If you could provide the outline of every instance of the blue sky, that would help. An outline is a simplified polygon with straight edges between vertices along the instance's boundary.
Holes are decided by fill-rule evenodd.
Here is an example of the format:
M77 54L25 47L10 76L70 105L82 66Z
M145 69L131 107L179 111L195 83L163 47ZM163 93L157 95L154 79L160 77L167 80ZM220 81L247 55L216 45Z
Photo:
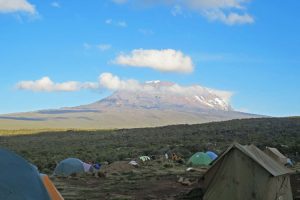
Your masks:
M99 75L108 72L122 80L132 79L142 82L150 80L160 80L176 82L181 85L190 85L197 84L211 88L233 92L231 103L235 109L253 113L275 116L283 116L300 115L300 78L300 25L299 16L300 2L293 0L282 1L276 0L271 2L254 0L228 0L224 1L192 0L183 1L177 0L141 1L129 0L92 0L88 2L81 0L40 1L36 0L11 0L15 5L0 0L0 113L20 112L48 108L80 105L99 100L111 93L106 89L93 89L86 84L97 82ZM140 57L158 56L157 61L171 54L175 56L168 69L158 63L147 63ZM34 86L43 76L51 79L52 88L42 89ZM17 87L21 81L27 81L27 86ZM70 81L76 81L76 86L69 88ZM32 81L30 87L28 81Z

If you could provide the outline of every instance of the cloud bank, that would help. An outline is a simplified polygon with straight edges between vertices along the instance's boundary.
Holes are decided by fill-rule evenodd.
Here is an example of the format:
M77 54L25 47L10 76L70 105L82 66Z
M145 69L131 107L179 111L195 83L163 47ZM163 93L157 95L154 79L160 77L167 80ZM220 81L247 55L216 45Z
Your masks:
M176 83L165 82L155 81L149 81L142 83L134 79L122 79L119 77L110 73L103 73L99 75L97 82L84 82L70 81L58 83L53 82L49 77L44 77L38 80L32 81L21 81L16 84L16 89L21 90L27 90L37 92L73 92L86 89L93 90L109 90L114 91L118 90L129 91L137 91L153 93L153 94L166 93L177 95L190 96L201 94L208 94L215 95L219 97L226 102L229 102L231 97L233 93L229 91L218 90L205 87L199 85L183 86Z
M178 72L189 73L193 71L194 67L191 57L185 55L180 51L178 51L171 49L156 50L154 49L147 50L141 49L134 49L129 55L123 54L119 55L113 62L113 63L126 66L137 67L142 67L151 68L159 71L166 72Z
M122 0L113 0L114 3L123 4L131 2L133 4L137 4L137 3L141 4L145 6L152 6L162 4L171 7L171 15L176 16L182 14L184 10L188 10L199 13L201 15L211 21L219 21L224 23L228 25L243 24L250 24L255 22L254 18L249 14L247 12L246 5L252 0L126 0L128 1Z
M36 10L34 5L25 0L0 0L0 13L9 13L18 12L22 12L30 14L36 14Z
M153 81L149 81L142 83L136 80L132 79L122 80L117 76L110 73L102 73L99 77L99 88L112 90L113 91L117 90L134 91L148 92L150 93L157 94L161 93L166 94L166 93L170 94L186 96L205 95L214 95L219 97L227 103L229 103L230 99L234 93L230 91L220 90L204 87L200 85L183 86L179 84L175 83L167 82L160 82L159 80Z

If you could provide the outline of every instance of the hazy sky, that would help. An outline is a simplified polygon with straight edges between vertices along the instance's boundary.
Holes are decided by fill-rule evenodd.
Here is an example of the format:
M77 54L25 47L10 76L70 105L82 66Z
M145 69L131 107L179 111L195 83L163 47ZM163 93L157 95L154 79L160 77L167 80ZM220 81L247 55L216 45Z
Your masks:
M129 80L143 82L150 80L172 81L182 85L200 85L232 93L231 103L235 109L248 112L276 116L300 115L300 0L276 0L272 1L246 0L104 0L61 0L57 1L45 0L0 0L0 113L28 111L38 109L80 105L99 100L110 93L107 89L119 88L120 84ZM98 86L108 74L109 84L106 88Z

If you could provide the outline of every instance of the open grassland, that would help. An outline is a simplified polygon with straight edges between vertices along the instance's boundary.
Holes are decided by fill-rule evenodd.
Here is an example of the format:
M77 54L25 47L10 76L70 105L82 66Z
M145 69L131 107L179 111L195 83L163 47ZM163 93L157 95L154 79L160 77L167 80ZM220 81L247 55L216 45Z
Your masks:
M82 160L102 163L134 159L142 155L154 155L158 157L168 151L174 152L186 160L194 153L208 149L221 153L231 143L235 141L245 144L253 143L259 147L271 146L275 147L296 161L300 161L300 118L266 118L262 119L236 120L223 122L194 125L182 125L153 128L126 129L114 130L36 130L0 131L0 146L16 152L37 166L42 173L52 174L57 162L68 157L76 157ZM185 186L177 182L179 176L189 177L192 181L202 173L186 174L184 164L162 161L158 159L142 166L138 169L109 173L104 177L96 178L87 176L62 179L55 178L54 181L67 199L144 199L172 199L180 198L180 193L185 193L193 186Z
M65 131L62 129L50 129L52 130L48 129L18 129L14 130L0 129L0 136L6 136L23 135L33 135L39 133L52 131L51 132Z

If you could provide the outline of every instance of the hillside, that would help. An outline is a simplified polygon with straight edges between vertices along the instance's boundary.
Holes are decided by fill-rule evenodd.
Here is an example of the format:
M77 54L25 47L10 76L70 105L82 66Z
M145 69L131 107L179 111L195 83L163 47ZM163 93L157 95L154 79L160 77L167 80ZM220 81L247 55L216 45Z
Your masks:
M143 89L119 90L107 97L91 104L59 109L43 110L31 112L0 115L0 129L49 128L64 128L97 129L128 128L148 127L152 127L179 124L194 124L218 121L223 121L232 119L253 118L259 116L235 111L229 103L228 94L224 94L224 92L211 90L211 89L199 86L187 87L184 88L173 83L154 81L144 83Z
M9 136L10 132L16 135L24 131L20 130L15 133L12 131L5 131L0 138L0 145L16 151L37 165L43 170L53 169L55 162L66 157L77 157L85 160L110 161L120 160L146 154L160 154L167 150L172 150L187 158L194 152L201 151L208 148L220 152L227 148L230 143L237 141L243 144L248 144L253 143L259 147L270 146L276 147L284 153L289 155L293 159L300 160L300 155L295 152L300 152L300 118L260 118L256 119L248 119L192 125L178 125L152 128L88 131L44 131L39 134L31 134L15 136Z

